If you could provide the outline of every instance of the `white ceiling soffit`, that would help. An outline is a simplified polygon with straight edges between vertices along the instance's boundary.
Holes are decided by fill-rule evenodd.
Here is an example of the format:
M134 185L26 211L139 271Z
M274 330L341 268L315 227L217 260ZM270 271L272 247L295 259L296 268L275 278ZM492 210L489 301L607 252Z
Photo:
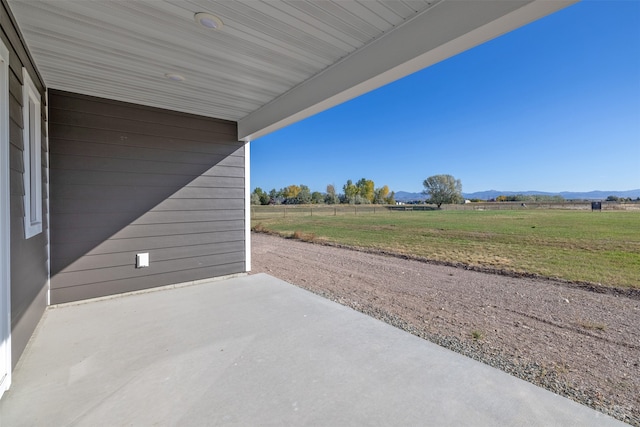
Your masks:
M240 139L252 140L433 64L571 4L576 0L408 0L378 1L368 0L304 1L118 0L8 0L47 87L101 97L236 121ZM222 19L222 29L215 31L196 25L193 15L199 12L210 13ZM167 73L184 77L183 81L168 80Z

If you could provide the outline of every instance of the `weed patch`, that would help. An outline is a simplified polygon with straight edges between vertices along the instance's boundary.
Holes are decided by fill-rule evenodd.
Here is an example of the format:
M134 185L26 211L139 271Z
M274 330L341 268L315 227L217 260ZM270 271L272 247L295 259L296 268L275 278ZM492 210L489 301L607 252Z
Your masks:
M257 223L252 227L252 231L260 233L268 233L269 231L267 228L266 229L262 223Z
M471 336L475 341L479 341L483 339L484 337L483 333L482 332L478 330L475 330L471 332Z
M305 233L299 230L295 230L291 237L293 239L304 241L307 242L313 242L317 241L317 237L315 233Z
M604 324L587 321L581 321L577 323L578 326L584 329L588 330L605 331L606 329L606 325Z

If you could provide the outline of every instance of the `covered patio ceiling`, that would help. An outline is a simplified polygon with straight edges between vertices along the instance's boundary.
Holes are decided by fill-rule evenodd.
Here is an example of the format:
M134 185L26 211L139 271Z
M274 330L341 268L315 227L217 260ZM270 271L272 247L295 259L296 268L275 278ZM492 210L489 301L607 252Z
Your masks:
M234 121L238 122L239 139L249 141L412 73L572 4L577 0L430 0L359 1L349 0L319 1L101 0L7 0L47 87L62 90ZM205 12L220 19L215 30L196 23L195 14Z

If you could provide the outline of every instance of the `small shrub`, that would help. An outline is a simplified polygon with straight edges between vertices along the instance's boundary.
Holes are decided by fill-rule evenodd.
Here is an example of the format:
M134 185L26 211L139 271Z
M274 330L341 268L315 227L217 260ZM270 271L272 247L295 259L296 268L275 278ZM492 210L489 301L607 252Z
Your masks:
M258 223L252 227L252 231L260 233L267 233L269 230L262 225L261 223Z
M565 375L569 373L570 371L569 367L565 362L561 362L561 364L554 364L554 368L555 372L559 375Z
M471 335L474 340L478 341L482 339L483 339L483 334L482 332L478 330L475 330L471 332Z

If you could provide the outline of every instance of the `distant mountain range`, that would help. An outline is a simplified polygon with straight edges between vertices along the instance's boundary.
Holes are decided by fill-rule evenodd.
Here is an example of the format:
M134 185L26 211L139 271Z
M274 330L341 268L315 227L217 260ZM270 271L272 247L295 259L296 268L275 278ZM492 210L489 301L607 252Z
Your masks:
M490 190L471 193L462 193L466 199L474 199L487 200L494 199L501 195L509 196L510 195L538 195L555 196L559 195L568 200L604 200L609 196L615 196L623 198L630 198L635 199L640 197L640 189L624 191L601 191L579 192L563 192L555 193L536 191L506 191ZM395 193L395 201L404 201L423 200L427 198L424 194L401 191Z

